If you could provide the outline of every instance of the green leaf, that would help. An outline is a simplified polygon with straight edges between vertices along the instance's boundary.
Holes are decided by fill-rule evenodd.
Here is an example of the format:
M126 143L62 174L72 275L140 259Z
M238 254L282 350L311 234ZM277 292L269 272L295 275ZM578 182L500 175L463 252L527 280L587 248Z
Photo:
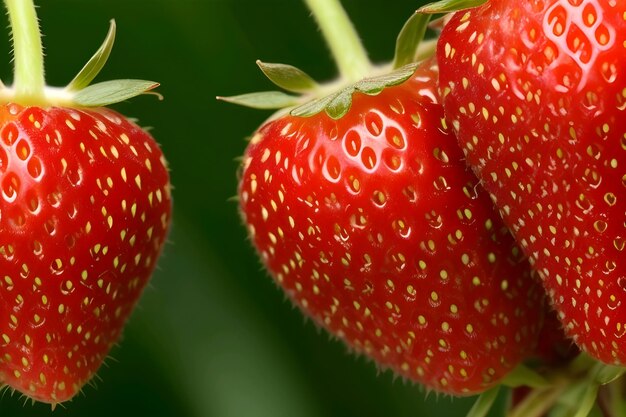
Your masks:
M401 84L413 75L417 67L418 63L414 63L405 66L390 73L379 76L364 79L328 96L309 102L297 107L291 111L291 115L301 117L309 117L324 111L332 118L336 120L344 116L350 110L353 95L357 92L369 95L376 95L386 88Z
M527 366L520 364L504 378L502 383L507 386L515 388L516 387L526 386L533 388L545 388L550 387L550 383L542 376Z
M264 63L257 60L257 64L264 74L276 85L288 91L298 93L310 92L318 87L317 83L307 74L301 70L291 65L272 63Z
M487 0L443 0L425 5L418 9L417 12L430 14L447 13L462 10L479 6L487 2Z
M476 401L468 413L466 417L483 417L487 416L493 405L498 395L500 387L498 386L481 394Z
M397 38L396 44L395 55L393 62L393 68L400 68L415 61L419 45L423 39L427 29L430 18L429 14L415 12L408 20L403 27Z
M116 25L114 20L111 20L108 33L102 45L68 85L67 85L66 90L72 92L82 90L90 84L104 67L110 55L114 43L116 31Z
M87 87L75 93L73 97L73 102L81 106L94 107L105 106L123 101L148 92L159 86L158 83L151 81L126 79L128 80L115 80L98 83Z
M227 102L247 107L258 109L280 109L297 105L299 102L299 97L290 95L277 91L268 91L264 92L251 93L227 97L217 97L217 99Z

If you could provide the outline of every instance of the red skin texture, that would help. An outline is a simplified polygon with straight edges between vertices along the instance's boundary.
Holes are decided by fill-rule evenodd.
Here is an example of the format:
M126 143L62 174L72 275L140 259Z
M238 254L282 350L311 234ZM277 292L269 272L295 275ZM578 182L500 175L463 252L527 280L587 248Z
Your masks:
M23 107L9 103L0 107L0 271L0 381L36 400L53 404L70 399L90 380L118 339L125 323L155 267L168 231L171 214L169 176L162 153L151 136L119 114L107 109L82 110L58 108Z
M400 86L388 88L375 97L355 94L349 114L335 122L324 113L308 118L283 116L260 127L245 152L239 187L241 211L259 255L274 279L304 313L356 351L373 359L378 365L440 392L462 395L480 392L494 385L534 349L543 313L543 294L539 284L529 277L529 269L486 194L476 187L477 181L461 161L462 156L453 135L444 126L435 88L436 67L424 63L413 78Z
M440 82L446 116L455 129L467 159L498 206L505 221L538 272L567 333L581 349L605 363L626 365L626 260L624 253L626 242L626 170L626 62L624 58L626 35L626 2L553 0L549 1L492 1L482 7L457 13L443 30L438 47L438 61L441 69Z

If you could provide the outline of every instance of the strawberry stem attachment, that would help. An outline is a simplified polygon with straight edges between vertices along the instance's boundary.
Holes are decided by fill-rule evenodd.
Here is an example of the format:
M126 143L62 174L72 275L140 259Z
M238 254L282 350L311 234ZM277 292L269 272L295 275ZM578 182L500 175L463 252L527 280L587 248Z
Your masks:
M341 5L339 0L305 0L305 2L313 14L328 45L341 75L349 82L355 82L359 81L369 74L371 74L371 63L356 31L347 14Z
M37 102L43 98L45 86L43 51L38 21L34 4L32 0L4 0L9 15L12 32L14 51L14 88L16 101L23 103Z
M45 79L43 49L37 16L33 0L4 0L9 16L14 48L14 85L8 88L0 80L0 103L16 102L26 106L100 107L120 102L142 94L154 94L161 99L160 95L152 92L159 84L151 81L128 79L108 81L90 85L105 65L112 49L115 37L115 22L111 21L109 31L102 45L68 85L63 88L46 86Z

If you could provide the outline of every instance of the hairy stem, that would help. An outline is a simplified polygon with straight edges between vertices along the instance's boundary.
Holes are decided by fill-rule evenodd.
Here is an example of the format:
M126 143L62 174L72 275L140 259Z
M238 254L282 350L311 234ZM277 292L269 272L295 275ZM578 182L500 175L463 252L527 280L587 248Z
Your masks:
M34 4L32 0L4 0L9 16L13 39L14 55L14 79L15 99L21 102L37 101L43 96L45 84L43 56L43 51L39 26Z
M313 14L330 49L340 72L343 77L352 82L357 82L366 76L370 71L371 65L366 52L355 29L345 11L341 5L339 0L305 0L305 2Z

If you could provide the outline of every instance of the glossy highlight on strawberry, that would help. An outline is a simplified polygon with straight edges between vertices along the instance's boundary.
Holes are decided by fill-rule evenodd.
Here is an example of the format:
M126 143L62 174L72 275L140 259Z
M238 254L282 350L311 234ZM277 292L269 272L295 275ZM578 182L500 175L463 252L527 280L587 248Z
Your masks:
M152 137L138 126L112 110L26 107L15 104L0 105L0 271L0 381L38 400L55 404L72 398L94 374L118 339L125 323L155 267L167 235L171 214L169 175L162 153Z
M605 363L626 365L626 264L624 256L626 245L626 112L626 67L624 59L626 40L626 3L619 1L589 1L557 0L522 2L491 0L483 6L457 12L443 31L439 42L438 59L441 70L441 88L446 115L454 127L467 159L500 209L501 214L540 275L567 333L581 349Z
M349 112L337 121L322 113L306 118L285 115L263 125L251 140L244 157L239 186L240 208L256 249L274 279L301 310L356 351L373 359L377 364L438 391L461 395L481 392L493 386L533 351L541 327L544 296L540 285L530 278L529 268L485 194L477 186L477 179L466 169L454 137L446 125L436 91L437 67L431 62L423 64L409 81L373 96L354 94Z

